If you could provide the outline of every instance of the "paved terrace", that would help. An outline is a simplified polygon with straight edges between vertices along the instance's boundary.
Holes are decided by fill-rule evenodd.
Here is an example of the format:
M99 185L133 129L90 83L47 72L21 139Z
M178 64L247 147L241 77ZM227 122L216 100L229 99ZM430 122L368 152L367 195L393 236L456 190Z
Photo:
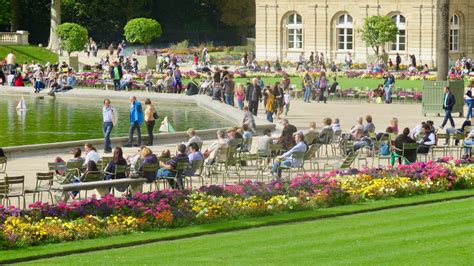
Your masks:
M300 130L305 130L310 121L315 121L321 129L323 117L340 118L343 130L348 131L355 123L357 117L371 114L376 127L376 132L384 131L393 117L398 117L400 130L406 127L412 128L421 121L430 119L434 121L437 128L442 121L442 117L432 116L424 117L421 112L421 104L372 104L364 102L329 102L325 104L315 102L305 103L301 100L294 100L291 104L290 112L287 119ZM71 158L68 152L70 148L62 149L42 149L39 154L37 151L16 153L9 159L7 171L10 176L17 175L26 175L26 187L34 187L35 172L48 172L47 163L53 161L55 156L60 156L66 159ZM128 97L133 94L141 101L146 97L154 96L159 100L180 102L179 97L188 100L195 96L173 95L139 92L121 92L86 89L76 89L70 93L66 93L58 97L82 97L86 94L101 98L117 98ZM179 138L172 142L168 141L164 144L160 140L159 134L155 146L151 147L154 152L159 154L164 149L175 150L176 144L180 142ZM238 118L242 117L242 112L224 104L212 101L212 105L220 111ZM125 157L136 152L137 148L124 148ZM265 116L261 104L258 116L261 124ZM280 122L275 119L277 128L274 134L279 135L281 128ZM458 126L462 125L463 119L455 116L455 121ZM203 149L210 145L213 140L206 140ZM258 135L253 142L253 149L258 145ZM97 145L100 154L102 145ZM0 89L0 93L6 93L5 89ZM181 136L181 141L187 140ZM27 197L27 203L32 202ZM30 93L26 90L21 93ZM13 89L8 89L9 93ZM371 162L369 157L369 166Z

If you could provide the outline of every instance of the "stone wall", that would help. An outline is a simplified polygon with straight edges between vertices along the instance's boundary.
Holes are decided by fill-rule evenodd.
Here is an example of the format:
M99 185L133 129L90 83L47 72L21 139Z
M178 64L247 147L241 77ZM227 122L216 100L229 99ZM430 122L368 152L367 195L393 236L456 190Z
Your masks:
M28 39L29 37L29 32L27 31L18 31L16 32L0 32L0 45L28 45L29 43Z

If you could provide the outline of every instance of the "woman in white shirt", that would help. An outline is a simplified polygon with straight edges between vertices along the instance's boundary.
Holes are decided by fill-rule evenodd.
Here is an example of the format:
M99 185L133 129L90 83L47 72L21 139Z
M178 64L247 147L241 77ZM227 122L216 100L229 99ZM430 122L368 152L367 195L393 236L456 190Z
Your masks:
M83 166L86 167L89 161L93 161L97 164L100 158L99 154L98 154L96 149L92 144L88 143L86 143L84 147L86 155L85 160Z
M363 118L361 117L359 117L357 121L357 124L352 127L350 132L355 140L360 140L363 135L364 128L363 127Z

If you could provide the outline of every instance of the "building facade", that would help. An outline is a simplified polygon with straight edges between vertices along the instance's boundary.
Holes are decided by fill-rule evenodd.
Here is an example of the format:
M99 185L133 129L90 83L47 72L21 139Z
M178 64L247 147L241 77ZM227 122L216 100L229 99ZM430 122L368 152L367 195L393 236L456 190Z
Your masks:
M402 57L403 63L409 63L409 55L415 55L417 63L435 65L437 33L436 26L437 0L421 0L417 1L401 0L256 0L256 56L258 60L272 60L295 61L303 51L308 59L310 52L323 53L326 61L342 62L349 51L352 55L353 61L361 63L372 62L375 58L375 52L362 41L358 28L362 27L364 18L373 15L389 15L397 25L399 30L396 41L387 45L384 50L392 57L398 52ZM474 57L474 0L450 0L450 60L454 61L461 56Z

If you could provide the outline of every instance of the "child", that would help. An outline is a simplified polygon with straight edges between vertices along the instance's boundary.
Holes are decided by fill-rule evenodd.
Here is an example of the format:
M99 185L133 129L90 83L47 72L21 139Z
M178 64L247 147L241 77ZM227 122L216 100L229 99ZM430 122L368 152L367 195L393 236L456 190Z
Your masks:
M289 90L290 89L285 89L285 92L283 96L284 98L285 114L285 116L288 116L288 114L290 106L291 96Z

